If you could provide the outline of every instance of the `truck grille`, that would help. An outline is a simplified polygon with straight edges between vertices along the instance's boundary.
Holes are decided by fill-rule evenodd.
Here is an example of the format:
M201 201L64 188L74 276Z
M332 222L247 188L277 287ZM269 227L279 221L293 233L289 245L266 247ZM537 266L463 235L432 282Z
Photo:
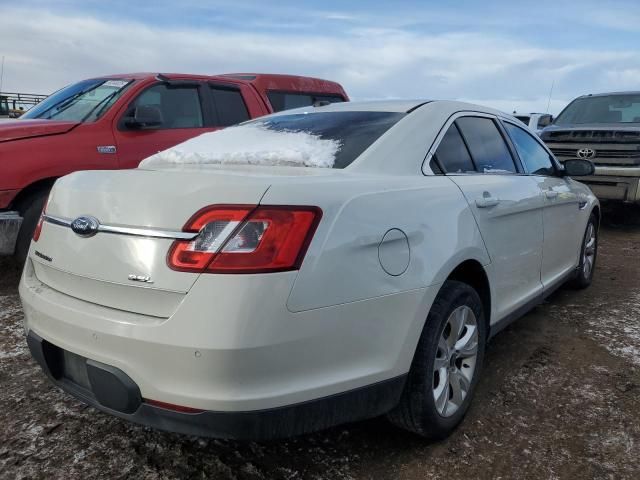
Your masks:
M595 149L596 155L593 160L596 161L600 158L632 159L640 159L640 151L636 150L623 150L601 149ZM577 155L578 148L562 148L552 147L551 150L556 156L565 157L578 158Z
M568 130L566 131L554 131L546 133L543 138L547 141L556 142L571 142L582 143L586 142L601 143L599 142L615 143L640 142L640 131L600 130Z

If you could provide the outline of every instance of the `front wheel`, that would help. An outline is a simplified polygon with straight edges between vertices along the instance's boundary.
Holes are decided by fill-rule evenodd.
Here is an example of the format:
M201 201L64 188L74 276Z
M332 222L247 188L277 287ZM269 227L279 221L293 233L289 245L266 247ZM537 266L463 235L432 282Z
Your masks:
M575 276L570 283L571 288L584 289L591 285L594 273L596 261L598 244L598 220L595 214L592 213L587 224L581 247L579 264Z
M439 293L430 311L418 345L399 405L387 415L390 421L400 427L428 438L440 439L449 435L462 420L470 404L482 366L486 341L486 327L482 303L476 291L467 284L456 281L446 281Z

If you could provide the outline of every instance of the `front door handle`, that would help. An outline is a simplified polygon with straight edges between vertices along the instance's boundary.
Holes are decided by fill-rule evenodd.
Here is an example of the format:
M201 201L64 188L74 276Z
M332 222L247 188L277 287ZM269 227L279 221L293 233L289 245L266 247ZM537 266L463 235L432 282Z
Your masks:
M476 199L475 203L478 208L487 208L495 206L499 204L500 200L487 194L489 192L485 192L485 196L484 194L483 197Z
M558 192L550 189L544 191L545 197L549 199L554 199L558 197Z

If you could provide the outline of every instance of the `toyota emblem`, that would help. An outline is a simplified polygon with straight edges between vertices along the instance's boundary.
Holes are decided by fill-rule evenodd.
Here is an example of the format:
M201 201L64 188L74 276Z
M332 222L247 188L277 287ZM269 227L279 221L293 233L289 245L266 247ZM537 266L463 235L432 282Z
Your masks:
M577 150L576 154L577 158L584 159L591 159L595 157L596 155L596 151L590 148L582 148L578 150Z

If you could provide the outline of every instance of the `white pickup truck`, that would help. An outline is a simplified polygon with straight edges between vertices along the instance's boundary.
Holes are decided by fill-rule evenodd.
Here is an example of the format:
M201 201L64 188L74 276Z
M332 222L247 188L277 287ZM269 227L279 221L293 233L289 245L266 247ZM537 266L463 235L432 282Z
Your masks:
M518 114L515 110L512 115L522 122L539 135L542 130L543 129L551 124L553 120L553 115L546 113L538 113Z

